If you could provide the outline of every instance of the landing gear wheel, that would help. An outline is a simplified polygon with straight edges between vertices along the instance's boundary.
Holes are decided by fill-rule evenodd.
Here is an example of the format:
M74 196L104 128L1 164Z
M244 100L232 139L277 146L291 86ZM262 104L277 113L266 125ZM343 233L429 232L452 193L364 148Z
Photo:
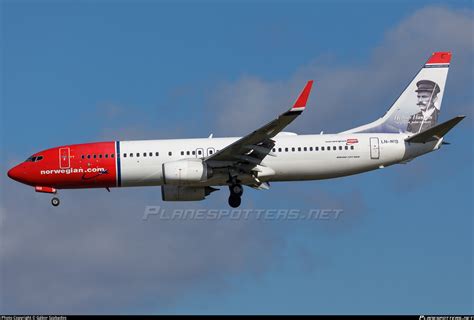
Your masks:
M234 184L229 187L231 194L235 195L240 196L243 194L243 189L242 185L238 184Z
M228 202L231 207L236 208L240 206L241 202L241 197L237 195L230 195L229 198Z
M52 197L51 204L56 207L57 206L61 203L60 202L59 198L54 197L53 199Z

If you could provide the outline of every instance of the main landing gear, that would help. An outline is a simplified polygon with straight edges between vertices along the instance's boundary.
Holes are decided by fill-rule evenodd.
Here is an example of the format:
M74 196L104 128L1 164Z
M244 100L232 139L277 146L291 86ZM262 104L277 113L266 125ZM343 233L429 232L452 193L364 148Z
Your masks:
M56 207L60 204L60 202L59 198L55 197L53 199L52 197L51 204Z
M228 201L229 205L233 208L236 208L240 206L241 202L241 197L243 193L243 188L236 176L234 175L229 171L229 178L227 182L229 184L229 188L230 194Z
M236 208L240 206L241 202L241 197L243 193L243 189L242 185L236 183L229 186L230 195L228 201L229 204L232 208Z

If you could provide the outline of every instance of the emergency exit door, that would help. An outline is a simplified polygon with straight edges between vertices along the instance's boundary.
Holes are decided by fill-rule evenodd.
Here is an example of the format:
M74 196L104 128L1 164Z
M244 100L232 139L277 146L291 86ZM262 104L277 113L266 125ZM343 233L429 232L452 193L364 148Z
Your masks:
M375 137L371 137L370 140L370 153L371 159L379 159L380 157L379 138Z

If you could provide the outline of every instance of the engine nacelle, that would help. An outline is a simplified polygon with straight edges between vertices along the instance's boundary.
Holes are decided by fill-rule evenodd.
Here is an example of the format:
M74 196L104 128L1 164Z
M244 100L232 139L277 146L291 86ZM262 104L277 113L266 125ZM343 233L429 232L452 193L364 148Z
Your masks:
M180 186L164 185L161 187L162 195L162 201L195 201L204 200L206 196L207 196L214 191L219 190L211 187L202 187Z
M211 169L200 159L187 159L185 160L181 160L170 162L164 163L162 166L164 184L175 185L182 185L191 184L207 180L212 174Z

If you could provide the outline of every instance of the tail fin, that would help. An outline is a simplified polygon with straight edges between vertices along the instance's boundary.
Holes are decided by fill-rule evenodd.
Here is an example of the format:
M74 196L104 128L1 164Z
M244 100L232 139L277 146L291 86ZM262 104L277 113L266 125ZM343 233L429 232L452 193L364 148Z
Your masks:
M451 56L451 52L435 52L428 60L399 97L383 117L371 123L343 132L344 133L372 132L375 133L417 133L429 129L437 124L446 82Z

